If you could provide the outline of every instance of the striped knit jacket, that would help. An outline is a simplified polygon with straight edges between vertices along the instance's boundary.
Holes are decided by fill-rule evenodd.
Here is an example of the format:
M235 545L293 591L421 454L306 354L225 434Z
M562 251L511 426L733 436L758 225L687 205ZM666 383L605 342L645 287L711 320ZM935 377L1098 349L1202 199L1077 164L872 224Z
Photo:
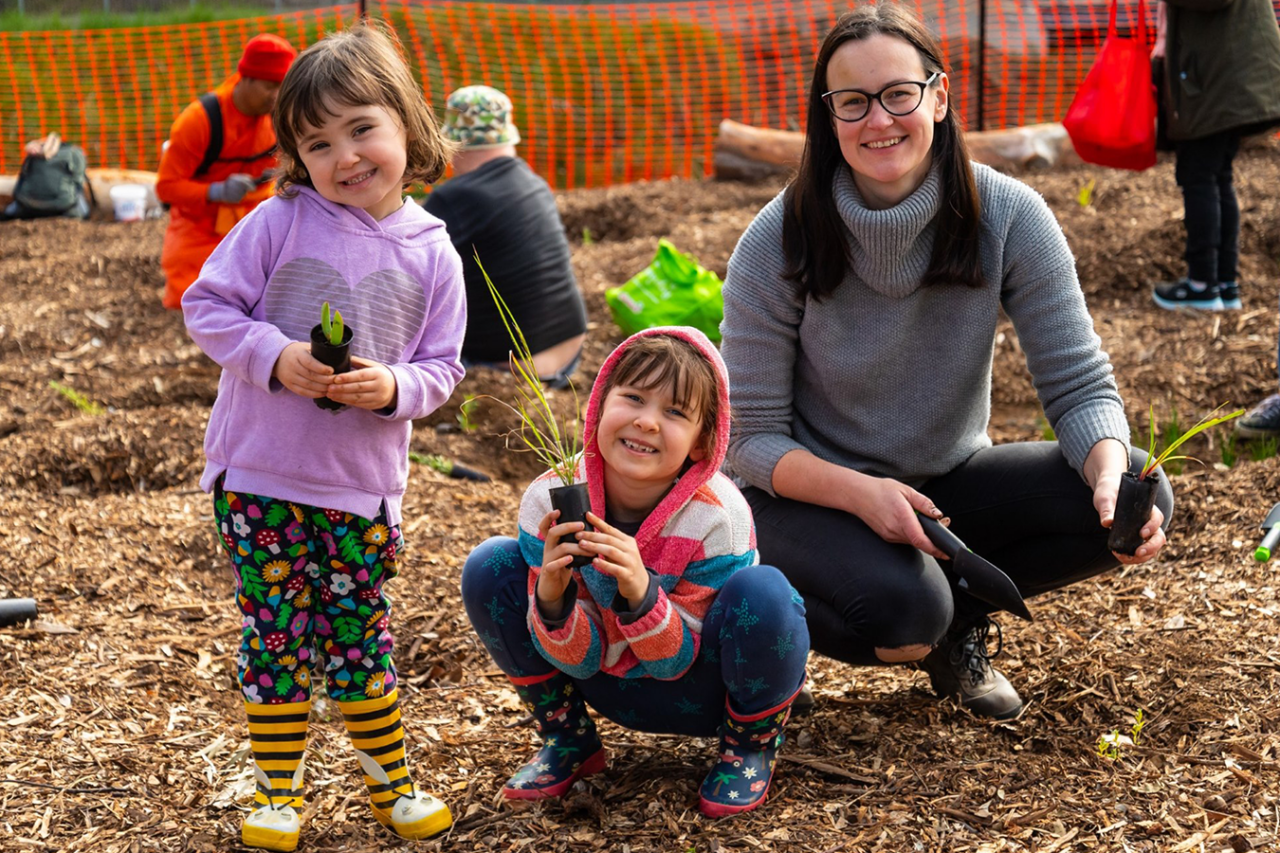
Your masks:
M528 619L534 643L542 655L556 667L574 678L585 679L601 671L622 678L650 677L667 680L680 679L699 654L703 619L723 584L737 570L758 563L754 526L749 506L735 485L719 471L729 443L729 409L727 372L717 350L703 334L688 327L664 327L644 330L621 344L606 360L593 386L584 424L585 443L576 478L588 483L592 513L605 518L605 467L596 439L604 382L629 344L643 335L674 334L694 344L710 361L720 379L716 442L713 452L689 468L643 522L635 537L644 564L653 574L648 609L638 614L620 614L610 607L617 594L617 581L589 565L575 572L569 591L577 591L573 608L552 627L538 612L535 590L544 550L538 524L551 509L549 491L560 483L550 471L537 478L523 495L519 516L519 543L523 557L530 566Z

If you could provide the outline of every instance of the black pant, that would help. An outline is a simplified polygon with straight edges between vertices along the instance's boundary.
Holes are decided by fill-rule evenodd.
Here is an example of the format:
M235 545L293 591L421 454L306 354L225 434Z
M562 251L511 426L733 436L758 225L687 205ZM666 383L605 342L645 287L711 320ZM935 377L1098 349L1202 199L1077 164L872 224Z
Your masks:
M887 543L856 516L837 510L768 495L757 487L743 490L754 512L761 561L777 566L804 598L812 649L829 657L859 665L882 665L874 649L936 643L953 624L966 625L993 609L954 586L935 559L908 545ZM1108 531L1100 526L1090 489L1063 458L1056 442L1027 442L995 446L978 452L948 474L933 479L919 489L952 519L951 528L973 551L1006 571L1026 597L1057 589L1116 567L1118 563L1106 546ZM1167 526L1173 510L1173 494L1165 476L1156 496ZM1131 451L1131 466L1136 471L1145 461L1145 451Z
M1234 131L1227 131L1198 139L1176 142L1175 178L1184 196L1186 240L1186 259L1189 279L1213 284L1237 281L1238 241L1240 215L1233 184L1232 164L1239 148L1239 135Z

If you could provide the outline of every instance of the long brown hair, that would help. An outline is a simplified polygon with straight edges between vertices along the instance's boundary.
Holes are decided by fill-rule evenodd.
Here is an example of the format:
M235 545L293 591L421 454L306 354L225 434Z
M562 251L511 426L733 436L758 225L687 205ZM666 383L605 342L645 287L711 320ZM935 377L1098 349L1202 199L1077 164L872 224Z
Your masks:
M350 28L329 34L302 52L289 68L281 87L273 113L273 122L279 146L277 194L288 197L295 193L294 186L314 187L296 147L305 126L320 127L332 116L329 111L332 105L353 106L374 105L383 107L401 122L406 134L406 170L403 183L432 183L442 176L456 146L443 136L438 122L406 64L394 31L385 25L366 20Z
M783 243L786 260L785 278L797 284L801 294L821 299L831 295L842 282L851 263L845 232L832 191L837 170L845 164L828 110L821 97L826 87L828 66L835 51L845 43L881 34L901 39L917 49L926 75L945 71L938 41L912 13L896 3L883 2L860 7L842 16L823 41L816 60L809 97L806 141L799 171L784 193ZM936 124L931 151L935 161L940 163L943 197L930 265L922 277L922 286L956 282L977 288L984 285L978 246L981 208L968 152L955 108L950 103L944 120Z

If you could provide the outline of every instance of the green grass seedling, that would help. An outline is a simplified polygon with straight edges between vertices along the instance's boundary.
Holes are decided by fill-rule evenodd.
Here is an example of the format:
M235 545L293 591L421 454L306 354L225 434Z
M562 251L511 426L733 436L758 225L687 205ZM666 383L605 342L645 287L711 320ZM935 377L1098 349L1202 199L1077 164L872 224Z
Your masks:
M1280 442L1276 437L1267 437L1265 438L1255 439L1249 442L1249 448L1250 458L1254 461L1262 461L1276 456Z
M1096 180L1091 178L1079 191L1076 198L1078 204L1083 208L1087 208L1091 203L1093 199L1093 194L1096 184Z
M456 418L460 428L463 432L468 433L474 432L478 426L473 417L475 409L478 404L478 397L475 395L468 395L460 405Z
M91 416L97 416L103 414L105 410L98 404L77 390L56 381L50 380L49 386L74 405L80 411Z
M1215 417L1227 404L1223 403L1189 430L1179 435L1158 454L1156 452L1156 427L1153 407L1149 409L1149 421L1150 437L1147 457L1142 469L1138 476L1138 480L1143 480L1155 469L1170 461L1190 459L1199 462L1192 457L1183 455L1173 456L1174 451L1189 439L1205 430L1244 414L1245 409L1240 409L1225 415ZM1176 415L1174 425L1176 430Z
M520 423L518 434L520 441L545 465L552 470L564 486L573 485L581 446L578 429L581 418L581 409L575 386L569 383L574 395L575 421L569 424L562 424L546 394L526 339L512 313L481 263L477 252L475 257L513 346L510 358L511 371L516 377L517 400L514 405L499 401L517 415Z

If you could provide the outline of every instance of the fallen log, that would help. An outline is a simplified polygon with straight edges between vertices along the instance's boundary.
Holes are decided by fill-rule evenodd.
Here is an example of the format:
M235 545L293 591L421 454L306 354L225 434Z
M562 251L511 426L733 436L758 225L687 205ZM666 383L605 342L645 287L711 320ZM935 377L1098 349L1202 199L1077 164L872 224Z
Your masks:
M790 173L798 167L804 145L804 134L799 132L759 128L726 119L721 122L714 149L713 168L715 178L753 181L774 175ZM1043 167L1081 163L1061 123L1044 123L1017 128L965 133L972 159L997 168Z

